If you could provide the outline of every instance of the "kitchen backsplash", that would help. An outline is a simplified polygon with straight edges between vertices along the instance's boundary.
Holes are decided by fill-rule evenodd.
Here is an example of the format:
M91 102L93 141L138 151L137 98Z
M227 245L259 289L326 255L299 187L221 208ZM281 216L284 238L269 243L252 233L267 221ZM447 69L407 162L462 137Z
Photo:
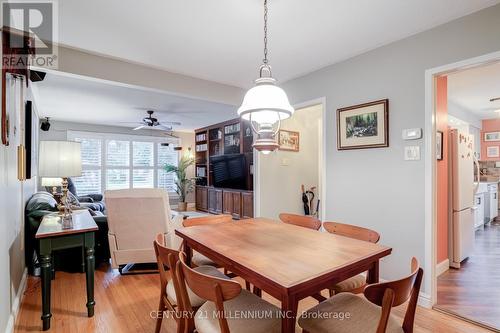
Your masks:
M500 167L496 167L497 162L495 161L479 161L480 169L481 171L481 175L487 175L496 176L500 177Z

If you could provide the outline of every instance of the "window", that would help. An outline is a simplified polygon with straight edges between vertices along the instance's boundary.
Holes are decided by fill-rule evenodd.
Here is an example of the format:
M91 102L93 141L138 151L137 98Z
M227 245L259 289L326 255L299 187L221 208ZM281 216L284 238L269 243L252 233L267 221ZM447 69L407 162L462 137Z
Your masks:
M82 176L73 179L79 195L94 193L103 193L106 189L110 190L132 188L152 188L156 187L165 189L169 192L175 192L174 175L164 172L164 165L168 163L177 165L179 153L172 148L179 144L178 140L154 137L133 136L69 131L67 139L81 142L82 148Z
M82 169L82 176L73 179L79 195L84 195L92 193L101 193L101 170L102 148L102 140L98 139L84 138L75 138L76 141L81 143Z

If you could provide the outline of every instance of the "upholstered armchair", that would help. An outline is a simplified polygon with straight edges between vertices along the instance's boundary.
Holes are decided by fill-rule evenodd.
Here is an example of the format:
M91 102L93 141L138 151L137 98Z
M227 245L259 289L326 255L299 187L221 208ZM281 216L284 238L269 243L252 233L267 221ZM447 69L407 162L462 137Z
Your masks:
M112 267L120 269L120 274L125 265L135 263L156 263L156 258L152 241L159 232L165 236L165 244L171 243L173 238L169 231L173 232L175 223L172 222L168 193L162 189L126 189L124 190L113 190L105 192L105 200L108 217L108 237L111 256Z

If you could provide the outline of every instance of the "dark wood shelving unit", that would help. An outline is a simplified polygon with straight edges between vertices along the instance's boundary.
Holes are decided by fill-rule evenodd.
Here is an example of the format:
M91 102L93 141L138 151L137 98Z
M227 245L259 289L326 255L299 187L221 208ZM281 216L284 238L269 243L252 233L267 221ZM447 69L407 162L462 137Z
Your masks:
M253 133L248 122L238 118L209 126L195 130L195 141L196 175L198 178L196 189L196 206L197 210L204 211L214 214L230 214L236 219L250 218L253 217L253 175L251 171L253 168ZM247 190L224 188L217 188L213 186L213 172L210 163L210 157L216 156L225 154L245 154L246 166L245 164Z

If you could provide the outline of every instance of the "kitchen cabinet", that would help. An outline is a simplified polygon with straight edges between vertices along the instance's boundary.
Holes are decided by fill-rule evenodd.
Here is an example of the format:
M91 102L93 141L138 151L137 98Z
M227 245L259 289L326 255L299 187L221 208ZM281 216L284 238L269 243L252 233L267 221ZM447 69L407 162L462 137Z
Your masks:
M253 192L251 191L244 191L246 192L242 192L241 197L242 195L242 218L253 218L254 216L253 211L254 213L253 196Z
M490 204L489 206L490 212L489 211L490 222L498 216L498 184L494 183L496 184L492 184L488 185L488 190L490 198Z
M485 222L485 206L484 201L485 193L477 193L474 198L475 202L473 207L474 227L477 228L483 226Z

